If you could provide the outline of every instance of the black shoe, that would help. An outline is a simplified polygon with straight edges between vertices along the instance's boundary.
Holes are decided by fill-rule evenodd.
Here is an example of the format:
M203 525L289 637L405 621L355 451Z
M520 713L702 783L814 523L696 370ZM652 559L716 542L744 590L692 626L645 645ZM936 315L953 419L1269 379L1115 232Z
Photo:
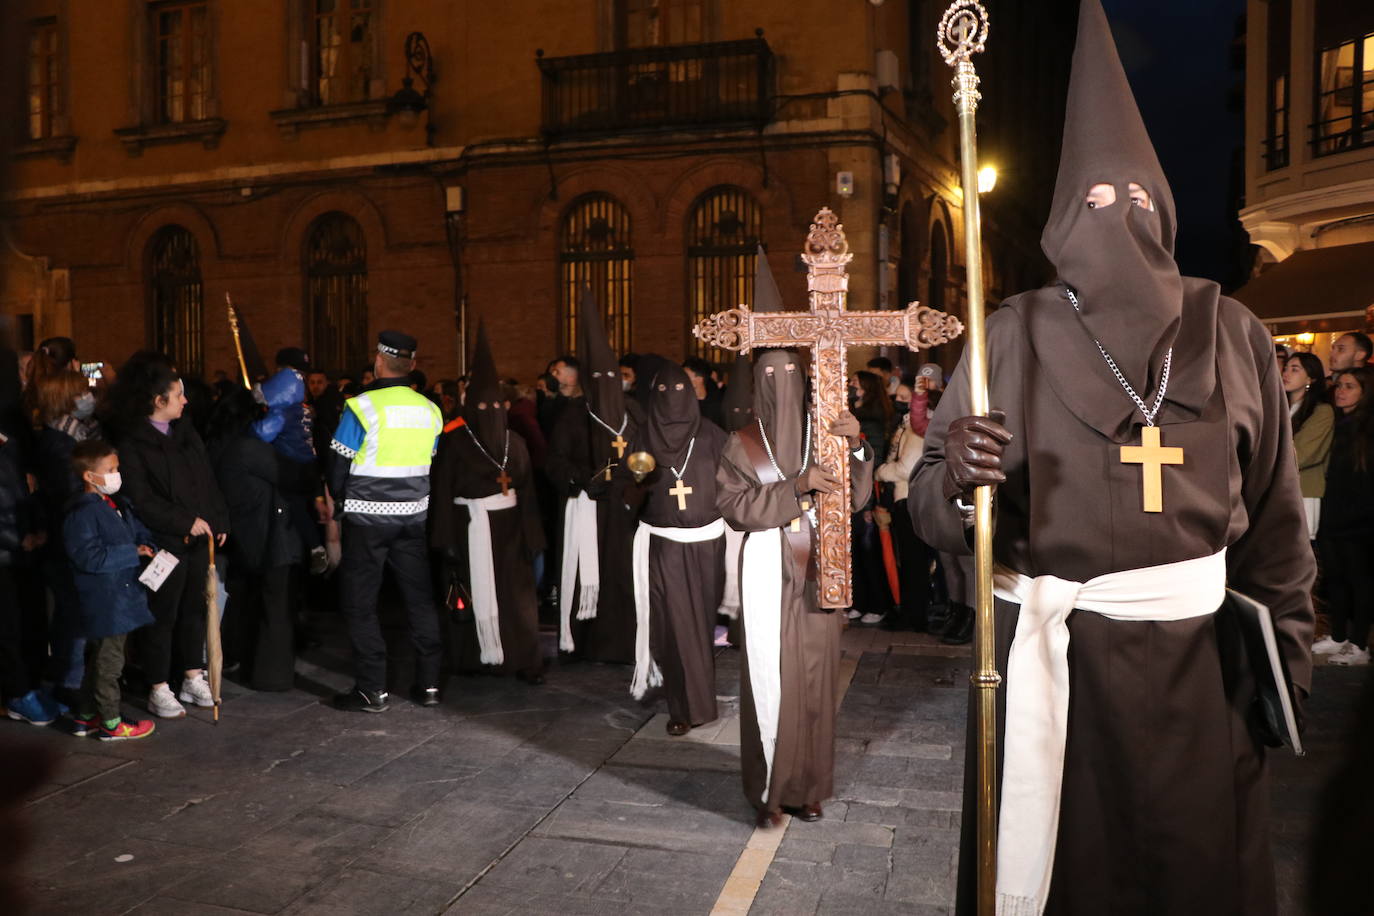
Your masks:
M423 707L434 707L440 705L440 696L438 687L432 687L426 688L414 687L411 691L411 698L419 705Z
M965 605L957 605L941 638L941 643L949 645L961 645L969 643L972 639L975 615L973 609Z
M352 690L335 695L333 705L339 710L381 713L389 709L387 691L366 691L355 686Z

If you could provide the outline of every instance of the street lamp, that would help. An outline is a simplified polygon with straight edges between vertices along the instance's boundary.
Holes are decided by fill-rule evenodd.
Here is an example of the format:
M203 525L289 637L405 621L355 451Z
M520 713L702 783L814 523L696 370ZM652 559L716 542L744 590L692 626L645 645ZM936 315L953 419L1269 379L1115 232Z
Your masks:
M991 192L996 186L998 175L997 169L991 165L985 165L977 171L977 185L979 194L986 194Z
M426 134L426 145L432 145L434 130L429 103L434 75L430 47L423 33L416 31L409 34L405 40L404 51L407 64L407 72L402 81L402 87L387 102L387 113L396 115L404 128L413 128L422 112L427 113ZM414 89L414 77L419 78L423 86L423 92Z

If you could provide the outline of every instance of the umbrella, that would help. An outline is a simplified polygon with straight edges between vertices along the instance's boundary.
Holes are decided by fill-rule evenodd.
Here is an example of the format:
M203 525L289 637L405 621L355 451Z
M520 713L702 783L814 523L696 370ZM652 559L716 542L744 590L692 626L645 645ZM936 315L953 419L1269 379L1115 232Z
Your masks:
M205 589L207 621L206 639L208 676L208 684L214 703L213 720L217 724L219 720L223 663L219 607L219 596L220 584L215 562L215 544L214 535L209 535L209 565Z
M890 510L875 508L874 516L877 528L887 580L895 604L900 604L900 583L898 569L893 540L890 528L891 522ZM878 492L879 484L875 481L875 492Z

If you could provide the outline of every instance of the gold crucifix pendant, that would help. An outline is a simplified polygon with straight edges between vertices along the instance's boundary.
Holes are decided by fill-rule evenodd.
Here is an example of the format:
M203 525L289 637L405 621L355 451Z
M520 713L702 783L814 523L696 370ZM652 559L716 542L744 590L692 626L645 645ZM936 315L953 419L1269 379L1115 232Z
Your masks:
M1156 426L1142 427L1142 445L1121 447L1120 461L1125 464L1141 464L1143 471L1143 512L1158 513L1163 511L1162 496L1162 466L1167 465L1180 465L1184 463L1184 449L1176 447L1162 447L1161 442L1161 429Z
M790 523L791 532L799 532L801 529L801 517L799 516ZM811 507L811 502L807 499L800 500L800 507L803 512L809 511Z

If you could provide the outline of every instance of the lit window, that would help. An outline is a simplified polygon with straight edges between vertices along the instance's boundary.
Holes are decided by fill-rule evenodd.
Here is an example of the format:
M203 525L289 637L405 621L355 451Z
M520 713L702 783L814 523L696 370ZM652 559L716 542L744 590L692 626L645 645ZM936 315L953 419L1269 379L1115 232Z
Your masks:
M749 192L733 187L719 187L706 192L692 208L687 227L687 245L689 321L692 326L710 315L740 306L753 304L757 252L761 239L761 211ZM688 335L694 354L718 361L724 358L722 354Z
M34 141L54 137L54 117L61 114L63 105L60 86L60 64L57 26L55 20L42 20L31 24L28 32L26 74L27 136Z
M156 69L157 116L160 123L178 123L204 120L209 117L210 79L211 74L208 3L204 0L185 2L160 3L152 8Z
M375 10L373 0L311 0L311 22L309 27L311 88L314 104L327 105L366 100L373 75L373 54Z
M577 337L577 313L584 289L590 289L593 299L603 311L606 329L612 348L619 353L628 352L631 338L631 301L634 254L631 242L629 213L613 198L602 194L592 194L575 201L563 218L560 257L561 340L564 350L573 351Z

